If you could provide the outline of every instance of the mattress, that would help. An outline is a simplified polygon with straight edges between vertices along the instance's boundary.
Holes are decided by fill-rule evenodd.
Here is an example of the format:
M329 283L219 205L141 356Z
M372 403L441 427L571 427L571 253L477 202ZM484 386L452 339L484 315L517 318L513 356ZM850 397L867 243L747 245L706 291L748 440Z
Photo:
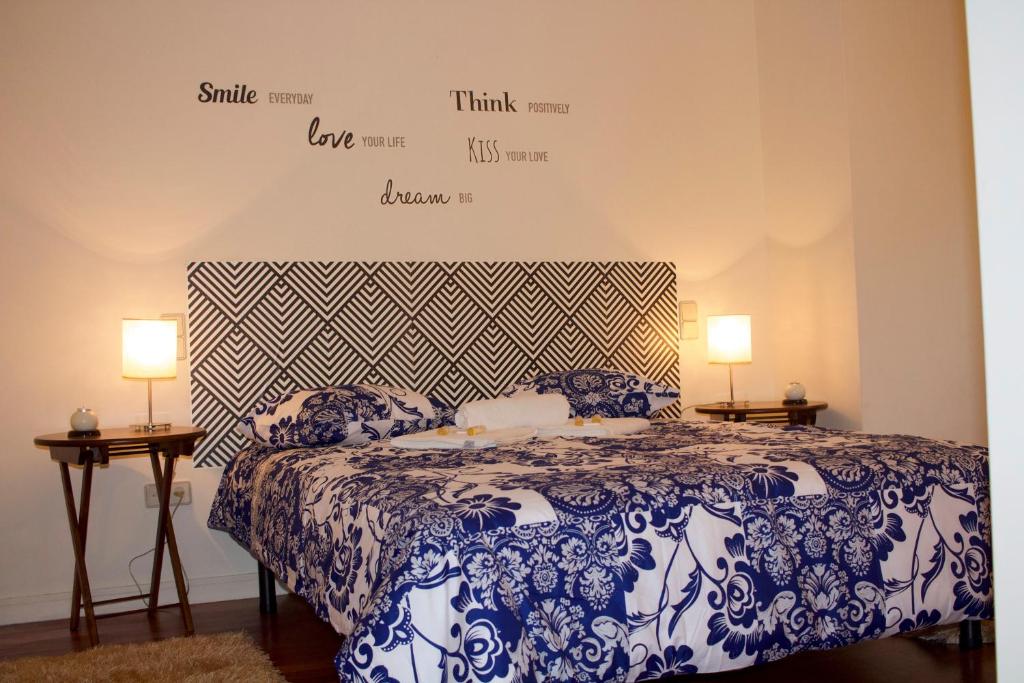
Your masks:
M986 448L914 437L870 435L817 428L665 421L645 433L617 438L552 439L487 450L403 451L380 441L360 447L326 447L277 451L255 446L242 450L227 466L210 515L209 526L229 532L345 637L335 661L341 681L645 680L672 674L722 671L767 662L802 650L831 648L936 624L992 616L989 497Z

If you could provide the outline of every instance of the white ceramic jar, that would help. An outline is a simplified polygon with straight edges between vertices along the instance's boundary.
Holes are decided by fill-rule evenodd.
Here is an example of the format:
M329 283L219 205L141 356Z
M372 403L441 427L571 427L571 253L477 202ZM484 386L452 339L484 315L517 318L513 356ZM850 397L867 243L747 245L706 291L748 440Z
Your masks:
M789 383L784 392L786 400L792 401L796 401L804 399L806 395L805 387L799 382L794 381Z
M73 430L81 432L95 431L98 426L98 417L90 408L82 407L77 409L70 417L70 424Z

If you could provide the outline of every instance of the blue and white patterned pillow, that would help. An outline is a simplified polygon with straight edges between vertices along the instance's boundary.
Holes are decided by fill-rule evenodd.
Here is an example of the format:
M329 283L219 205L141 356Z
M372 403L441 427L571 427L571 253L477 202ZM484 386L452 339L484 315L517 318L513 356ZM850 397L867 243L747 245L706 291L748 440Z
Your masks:
M525 392L548 393L561 393L569 401L572 416L590 417L597 415L604 417L651 417L660 409L670 405L680 397L679 391L627 372L603 369L580 369L543 374L527 380L521 380L501 394L507 397Z
M437 399L403 388L365 384L348 384L336 386L294 391L257 403L249 413L239 421L238 431L248 439L280 449L319 446L330 444L355 445L435 428L452 422L454 410Z

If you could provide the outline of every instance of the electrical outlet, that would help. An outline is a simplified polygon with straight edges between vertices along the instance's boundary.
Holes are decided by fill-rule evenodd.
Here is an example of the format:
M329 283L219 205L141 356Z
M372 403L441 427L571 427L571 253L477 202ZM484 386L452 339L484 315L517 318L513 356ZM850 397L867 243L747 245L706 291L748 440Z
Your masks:
M190 482L186 480L175 480L172 484L170 507L171 511L178 505L187 505L191 504L191 489ZM155 508L159 507L159 499L155 484L146 484L144 488L145 500L145 504L147 508Z

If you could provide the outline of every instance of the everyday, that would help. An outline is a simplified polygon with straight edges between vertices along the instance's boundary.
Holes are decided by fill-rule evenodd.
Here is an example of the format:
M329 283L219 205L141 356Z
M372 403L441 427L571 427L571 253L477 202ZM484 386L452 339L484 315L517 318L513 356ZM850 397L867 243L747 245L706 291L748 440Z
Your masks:
M268 92L268 103L275 104L275 103L286 104L300 104L307 105L312 103L313 93L306 93L272 92Z

